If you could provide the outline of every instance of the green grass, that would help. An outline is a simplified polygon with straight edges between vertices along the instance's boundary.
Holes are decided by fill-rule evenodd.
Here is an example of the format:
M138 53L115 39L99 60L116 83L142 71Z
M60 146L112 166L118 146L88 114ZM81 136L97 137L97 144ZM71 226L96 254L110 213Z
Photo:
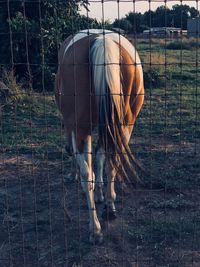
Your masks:
M23 95L20 101L16 102L7 103L2 109L1 118L2 125L1 126L1 133L2 147L4 151L12 151L16 153L32 153L40 156L47 152L50 153L61 150L61 132L60 134L61 123L59 118L59 114L54 100L54 96L52 95L45 96L37 94L32 94L31 96Z
M138 42L137 47L144 67L145 88L145 100L143 108L135 127L135 136L141 136L147 140L151 138L163 138L162 141L170 140L174 144L181 144L181 142L191 142L193 145L197 143L197 139L200 135L199 118L199 110L200 106L199 99L199 93L200 80L198 76L200 69L199 65L196 65L197 57L195 50L165 50L165 43L154 39L151 46L146 42ZM2 106L1 123L1 133L2 147L4 151L12 151L16 153L33 153L39 156L48 153L52 155L57 151L61 151L64 142L59 113L56 107L53 94L44 96L45 95L33 93L29 95L24 92L19 100L10 102ZM149 65L150 61L152 65Z
M199 59L195 51L181 50L164 50L163 42L160 44L154 44L155 39L150 50L149 43L138 44L138 48L144 68L144 79L147 74L149 78L146 86L145 97L146 99L144 107L145 111L141 111L146 114L143 118L143 126L148 125L148 120L150 119L152 123L157 122L153 126L152 133L158 134L164 131L163 126L169 135L171 131L178 129L180 132L180 126L184 132L189 126L193 132L195 127L199 136L199 127L197 128L195 124L199 119L199 113L200 103L199 96L200 92L199 85L200 87L199 71L200 73ZM167 127L172 125L171 130ZM156 75L156 79L154 82L154 75ZM151 61L151 68L149 64ZM153 78L150 77L152 73Z

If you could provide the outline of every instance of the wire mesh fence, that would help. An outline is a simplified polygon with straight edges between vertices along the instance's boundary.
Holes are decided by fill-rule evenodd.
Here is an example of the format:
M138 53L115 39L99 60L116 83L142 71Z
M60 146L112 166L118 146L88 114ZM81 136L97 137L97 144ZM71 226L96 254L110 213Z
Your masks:
M200 32L199 1L121 1L95 1L34 1L0 0L0 7L0 115L1 131L0 164L0 266L123 266L160 267L191 266L196 267L200 265L200 189L199 138L200 134L199 119L199 38ZM65 147L67 142L62 117L55 102L54 89L56 72L59 65L57 56L62 42L71 35L75 37L77 32L94 28L114 31L120 39L124 36L134 45L141 59L144 76L145 100L141 111L134 125L133 133L129 143L132 152L145 168L146 172L133 185L115 180L117 218L113 221L102 220L101 215L105 202L95 204L105 241L100 244L89 244L89 217L87 199L82 189L78 163L69 146ZM94 142L92 151L88 151L93 157L93 168L97 172L98 157L95 152L98 146L97 129L93 130L92 137ZM73 61L71 67L76 89L82 80L77 70L81 65ZM79 55L76 49L72 49L73 57L79 59ZM107 178L104 172L104 182L107 187ZM90 68L88 62L81 67ZM76 123L76 132L80 127L80 123ZM90 106L92 101L92 92L90 91ZM80 95L75 95L75 100L79 99ZM120 60L120 69L123 64ZM80 109L76 104L75 109ZM88 42L89 48L92 43Z

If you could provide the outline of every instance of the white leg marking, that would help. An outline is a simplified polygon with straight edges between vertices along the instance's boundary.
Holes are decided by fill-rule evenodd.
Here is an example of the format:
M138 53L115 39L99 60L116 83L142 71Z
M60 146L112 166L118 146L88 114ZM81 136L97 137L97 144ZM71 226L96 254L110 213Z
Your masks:
M107 181L107 187L106 200L106 204L111 210L115 211L115 205L114 203L116 199L115 187L114 182L115 182L116 170L113 168L111 166L108 162L106 165Z
M94 195L94 187L95 177L92 168L92 143L91 136L88 136L87 140L85 140L84 150L82 154L79 153L76 145L76 141L75 136L73 131L72 133L72 142L73 150L76 156L77 163L80 169L81 184L84 192L85 192L87 199L89 211L90 221L89 225L90 231L90 241L93 242L97 241L98 242L102 242L101 226L98 219L95 206Z
M105 158L105 154L104 150L100 147L98 150L96 155L97 163L96 181L95 186L95 201L98 202L103 202L104 200L103 189L104 183L103 178L103 174Z

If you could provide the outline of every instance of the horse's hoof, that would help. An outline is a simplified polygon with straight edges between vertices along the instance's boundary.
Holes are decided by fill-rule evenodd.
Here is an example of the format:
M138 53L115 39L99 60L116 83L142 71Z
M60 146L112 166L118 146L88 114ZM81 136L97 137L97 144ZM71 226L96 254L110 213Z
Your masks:
M100 231L100 233L94 233L90 234L90 239L89 240L91 244L95 245L99 245L103 243L103 235Z
M102 215L102 219L110 221L111 220L115 220L117 217L116 210L113 209L105 205Z

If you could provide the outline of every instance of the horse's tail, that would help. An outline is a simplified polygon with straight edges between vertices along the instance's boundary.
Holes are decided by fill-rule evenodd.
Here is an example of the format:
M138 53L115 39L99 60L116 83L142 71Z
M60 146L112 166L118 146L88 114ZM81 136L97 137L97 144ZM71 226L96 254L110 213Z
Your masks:
M124 98L122 88L120 66L120 52L119 45L110 38L105 36L102 37L97 37L91 47L91 62L93 69L93 76L96 99L97 99L98 113L99 137L100 142L106 152L113 167L125 174L126 179L130 175L138 179L138 176L134 167L142 168L131 152L128 143L126 134L127 128L123 126L124 122Z

